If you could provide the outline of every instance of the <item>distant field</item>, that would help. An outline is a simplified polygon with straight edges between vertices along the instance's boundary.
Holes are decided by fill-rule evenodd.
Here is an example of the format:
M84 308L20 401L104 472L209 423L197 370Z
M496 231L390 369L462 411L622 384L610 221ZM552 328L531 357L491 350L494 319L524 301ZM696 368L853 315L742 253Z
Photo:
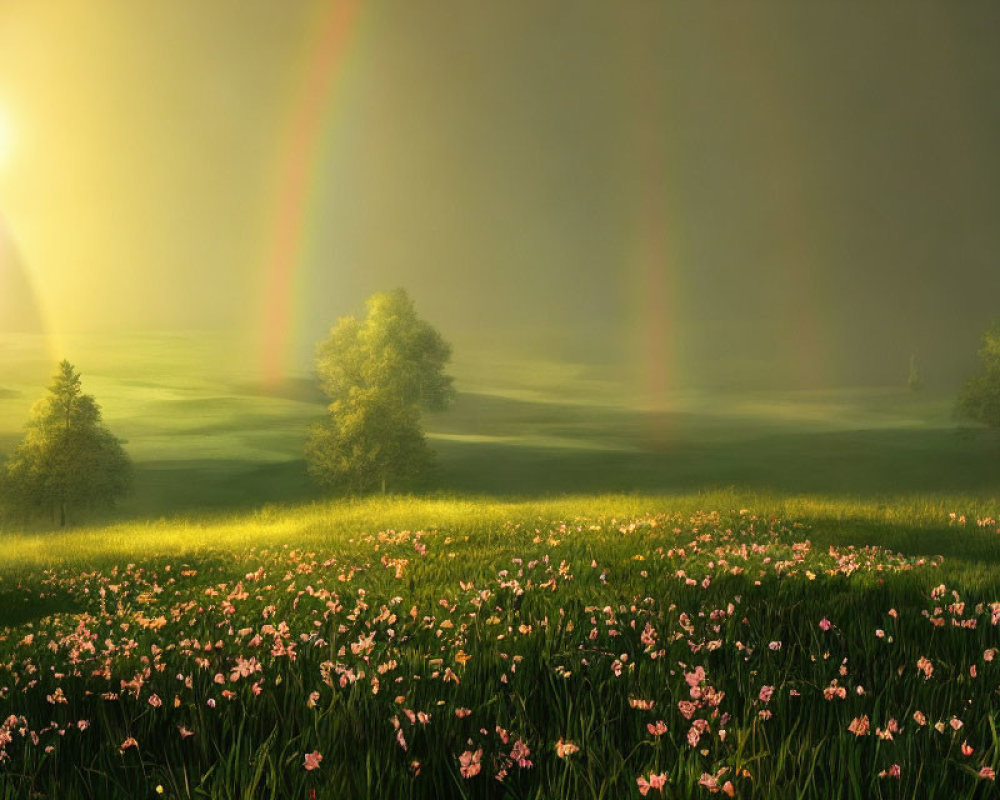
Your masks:
M993 797L1000 750L995 720L1000 713L1000 529L998 504L959 496L915 497L879 502L725 492L674 496L608 495L502 502L485 498L389 498L121 524L66 532L0 536L0 798L464 797L555 798L665 797L822 798Z
M752 491L831 494L872 499L903 494L964 493L986 498L1000 493L1000 438L994 431L959 427L951 417L952 393L911 393L903 389L866 389L820 392L709 392L677 394L663 408L649 408L614 369L561 363L510 361L500 356L465 360L458 354L454 368L459 396L454 410L426 418L426 427L440 466L419 491L543 497L573 492L687 492L731 487ZM207 508L240 510L275 503L322 499L308 480L301 457L306 428L324 415L324 400L308 374L271 388L253 382L249 365L229 359L234 345L212 337L149 336L120 341L94 336L63 347L83 372L86 390L96 395L114 432L123 437L137 466L136 493L121 508L125 517L164 516ZM18 441L30 404L44 391L45 379L13 367L0 377L0 452L8 451Z

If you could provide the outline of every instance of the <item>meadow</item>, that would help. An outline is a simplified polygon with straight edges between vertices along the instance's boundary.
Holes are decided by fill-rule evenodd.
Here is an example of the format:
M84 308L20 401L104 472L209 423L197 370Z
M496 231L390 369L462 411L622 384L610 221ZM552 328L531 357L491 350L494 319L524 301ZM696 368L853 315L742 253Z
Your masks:
M544 502L397 498L266 509L244 516L134 523L56 534L8 535L0 546L0 689L6 721L0 724L0 797L623 797L627 796L868 797L991 797L1000 756L995 720L1000 700L999 524L967 499L869 505L776 496L719 493L682 496L579 496Z
M218 369L185 370L187 345L167 342L158 363L110 355L83 378L137 462L137 490L116 519L89 521L62 532L41 528L0 534L0 798L273 797L552 797L969 798L996 796L1000 699L1000 473L995 435L954 426L947 395L899 391L703 393L677 397L668 412L641 407L598 371L464 366L456 410L426 420L440 469L417 494L360 500L322 498L309 486L299 456L304 427L324 410L308 379L265 388ZM15 439L31 388L8 382L1 394L4 448Z

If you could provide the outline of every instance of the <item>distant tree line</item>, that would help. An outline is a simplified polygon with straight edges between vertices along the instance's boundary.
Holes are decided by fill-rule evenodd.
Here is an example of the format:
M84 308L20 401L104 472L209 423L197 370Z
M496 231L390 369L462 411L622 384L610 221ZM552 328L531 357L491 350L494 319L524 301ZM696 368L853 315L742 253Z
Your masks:
M413 301L404 290L373 294L368 300L364 318L342 317L317 348L317 376L329 401L327 418L310 429L305 449L309 472L318 483L349 495L411 488L433 468L434 459L419 421L422 409L446 409L455 397L452 378L444 373L452 351L438 331L417 315ZM83 393L80 373L67 361L61 361L46 394L32 408L23 439L0 469L0 512L9 520L47 519L61 527L85 511L112 509L133 487L133 467L121 441L103 423L100 407L92 396ZM956 416L1000 428L1000 319L984 333L979 354L982 368L963 386L956 404ZM909 387L915 390L923 385L915 355L911 360Z

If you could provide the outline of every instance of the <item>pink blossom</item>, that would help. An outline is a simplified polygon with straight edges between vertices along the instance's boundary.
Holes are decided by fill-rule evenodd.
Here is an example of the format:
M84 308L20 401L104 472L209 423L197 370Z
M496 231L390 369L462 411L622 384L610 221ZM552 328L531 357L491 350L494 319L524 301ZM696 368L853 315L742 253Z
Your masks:
M870 722L867 715L863 715L862 717L855 718L848 727L848 730L858 736L868 735L870 727Z
M565 758L579 750L579 747L571 741L560 739L556 744L556 748L557 756L561 758Z
M304 759L304 768L308 771L318 769L323 757L319 751L312 751L314 752L305 754Z
M460 766L460 772L463 778L471 778L477 775L481 770L482 766L480 762L483 754L482 748L478 748L475 752L469 751L465 751L459 756Z

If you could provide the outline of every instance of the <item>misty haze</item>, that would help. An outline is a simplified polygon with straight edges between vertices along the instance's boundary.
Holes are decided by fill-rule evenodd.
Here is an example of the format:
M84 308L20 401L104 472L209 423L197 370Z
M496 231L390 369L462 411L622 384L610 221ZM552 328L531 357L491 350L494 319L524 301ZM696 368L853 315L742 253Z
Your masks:
M500 2L216 1L6 0L0 6L0 797L512 797L980 798L996 791L1000 597L1000 103L999 6L986 2L905 4Z

